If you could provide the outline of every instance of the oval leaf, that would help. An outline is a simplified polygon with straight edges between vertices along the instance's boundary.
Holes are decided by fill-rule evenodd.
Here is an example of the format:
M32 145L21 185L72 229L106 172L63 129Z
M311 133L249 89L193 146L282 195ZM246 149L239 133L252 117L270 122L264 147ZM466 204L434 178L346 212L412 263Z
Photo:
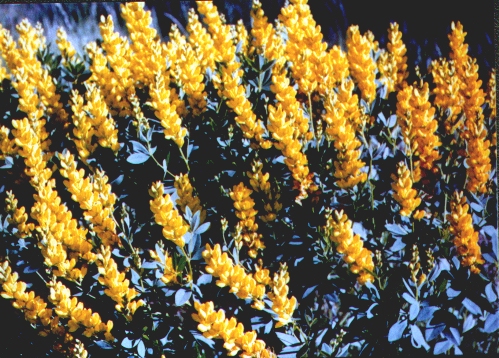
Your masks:
M149 155L147 154L142 153L138 152L140 153L134 153L130 155L127 159L127 163L128 162L132 164L141 164L145 162L149 159Z
M402 336L406 327L407 327L407 320L403 320L405 321L399 321L394 324L390 329L388 334L388 338L389 342L393 342L399 340Z
M185 304L190 298L192 294L192 292L181 288L181 289L178 290L175 295L175 303L177 306L181 306Z

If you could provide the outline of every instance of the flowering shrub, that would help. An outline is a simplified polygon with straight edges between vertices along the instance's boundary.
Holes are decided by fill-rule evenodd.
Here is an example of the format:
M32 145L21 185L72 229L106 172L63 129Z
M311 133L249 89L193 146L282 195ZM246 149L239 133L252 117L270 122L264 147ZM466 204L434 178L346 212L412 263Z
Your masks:
M1 189L0 293L27 322L25 327L50 340L50 356L161 356L202 357L238 355L242 357L388 355L424 352L454 354L498 351L499 314L497 220L495 72L485 86L478 76L476 60L468 56L462 24L452 23L449 57L434 60L426 73L409 68L401 32L395 23L389 25L387 49L381 48L371 32L362 34L356 25L348 29L345 49L326 44L305 0L293 0L284 6L275 24L269 23L258 0L253 1L252 28L227 24L212 2L201 0L189 14L186 36L173 26L167 43L161 41L142 2L121 5L129 36L119 36L111 16L100 20L102 41L89 43L81 57L60 28L54 52L46 45L42 29L24 21L17 26L18 41L5 29L0 29L2 118L0 131Z

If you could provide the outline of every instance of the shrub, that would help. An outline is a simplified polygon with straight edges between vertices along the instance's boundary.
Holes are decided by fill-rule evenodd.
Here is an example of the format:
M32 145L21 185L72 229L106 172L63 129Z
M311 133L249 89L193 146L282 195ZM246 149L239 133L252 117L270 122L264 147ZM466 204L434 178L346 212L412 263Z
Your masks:
M18 25L18 43L1 28L1 100L4 105L0 136L3 213L1 221L1 293L40 336L51 336L45 354L75 356L240 356L245 357L302 356L395 355L427 351L435 354L497 351L499 321L497 273L496 119L494 70L485 90L475 60L469 56L461 23L452 23L449 58L434 59L427 73L408 68L405 47L397 23L389 24L387 49L381 48L370 31L362 35L356 25L347 29L346 50L326 44L305 0L294 0L284 6L275 25L268 22L258 1L253 1L251 28L227 24L212 2L197 2L197 12L190 10L186 37L173 25L168 43L161 42L142 3L128 3L120 6L129 34L125 38L114 31L113 17L100 18L102 41L89 43L82 57L59 29L56 52L46 45L41 28L24 21Z

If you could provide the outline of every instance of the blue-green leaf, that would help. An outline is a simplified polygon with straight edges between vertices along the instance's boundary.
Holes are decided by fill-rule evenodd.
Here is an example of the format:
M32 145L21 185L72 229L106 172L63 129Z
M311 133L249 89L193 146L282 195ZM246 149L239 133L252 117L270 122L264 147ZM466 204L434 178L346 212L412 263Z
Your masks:
M188 291L182 288L181 288L176 292L175 297L175 302L176 306L183 306L190 298L192 294L192 292L190 291Z
M393 342L399 340L402 336L406 328L408 323L407 320L402 320L404 321L399 321L394 324L390 329L388 335L388 340L389 342Z
M127 163L128 162L132 164L141 164L147 161L150 157L148 154L140 153L135 153L131 154L127 159Z

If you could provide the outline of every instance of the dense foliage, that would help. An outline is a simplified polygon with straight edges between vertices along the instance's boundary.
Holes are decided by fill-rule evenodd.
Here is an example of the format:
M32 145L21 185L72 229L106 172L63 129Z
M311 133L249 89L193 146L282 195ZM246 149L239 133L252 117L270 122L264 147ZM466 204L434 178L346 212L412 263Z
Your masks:
M499 353L499 327L497 219L495 71L485 83L479 79L476 59L469 57L462 24L452 23L449 57L435 59L427 70L408 68L406 50L398 24L389 24L387 49L381 48L371 32L361 34L357 25L348 28L345 48L326 44L305 0L293 0L284 6L275 24L269 23L259 2L253 1L251 28L228 24L211 1L201 1L189 13L186 35L173 25L168 43L160 40L143 3L128 3L120 6L129 36L119 36L111 16L100 18L101 40L86 45L84 57L78 54L62 28L58 31L55 51L45 41L42 28L23 21L17 26L18 40L0 27L2 118L0 122L0 198L3 203L0 220L0 282L9 317L24 317L21 335L40 354L76 357L97 356L266 357L377 355L386 356L425 352L436 354Z

